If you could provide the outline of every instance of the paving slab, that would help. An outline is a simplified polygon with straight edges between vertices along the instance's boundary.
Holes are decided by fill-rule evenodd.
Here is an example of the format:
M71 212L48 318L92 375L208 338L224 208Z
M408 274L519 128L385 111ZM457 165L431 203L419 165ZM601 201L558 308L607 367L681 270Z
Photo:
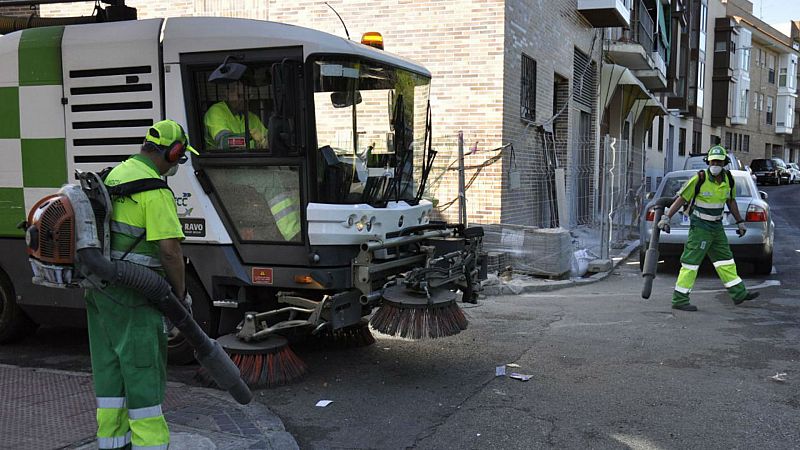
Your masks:
M3 406L0 416L0 449L97 449L94 436L96 431L95 403L91 374L5 365L0 365L0 396ZM251 449L298 449L295 438L286 431L281 419L257 400L248 405L239 405L223 391L189 386L181 383L169 382L163 407L171 433L171 449L226 450Z

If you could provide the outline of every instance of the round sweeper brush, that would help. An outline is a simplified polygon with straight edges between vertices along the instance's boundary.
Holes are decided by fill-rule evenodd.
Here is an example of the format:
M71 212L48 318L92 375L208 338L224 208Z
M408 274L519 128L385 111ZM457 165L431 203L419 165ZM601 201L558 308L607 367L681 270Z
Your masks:
M445 289L432 290L430 300L426 294L410 290L400 286L393 286L386 289L383 294L382 305L371 318L370 324L375 330L388 335L412 339L438 338L454 335L467 328L468 321L463 312L456 302L456 294Z
M376 342L369 327L369 323L366 319L362 319L358 324L332 331L327 329L314 337L312 344L316 347L324 349L342 349L363 347L371 345Z
M230 356L235 365L239 368L243 380L252 388L269 387L286 384L303 376L307 369L305 363L289 348L287 339L277 335L271 335L262 341L252 342L244 342L234 334L229 334L216 339Z

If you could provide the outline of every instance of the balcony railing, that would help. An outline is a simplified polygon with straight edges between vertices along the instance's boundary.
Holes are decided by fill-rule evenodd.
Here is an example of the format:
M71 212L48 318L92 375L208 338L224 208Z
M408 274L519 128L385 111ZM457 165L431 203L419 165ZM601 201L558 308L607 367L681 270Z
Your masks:
M622 35L630 41L636 42L642 45L647 53L653 52L654 46L654 31L655 29L653 20L647 12L646 6L642 0L636 0L633 15L633 19L629 30Z

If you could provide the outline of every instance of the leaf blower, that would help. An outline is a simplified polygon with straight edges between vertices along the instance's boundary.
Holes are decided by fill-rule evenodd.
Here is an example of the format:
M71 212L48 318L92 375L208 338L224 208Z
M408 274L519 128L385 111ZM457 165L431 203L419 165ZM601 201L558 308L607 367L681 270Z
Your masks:
M669 207L674 202L674 198L662 197L655 202L654 209L654 218L649 245L646 253L642 271L642 276L645 280L641 295L645 299L649 299L651 294L653 281L656 276L657 266L659 258L658 248L660 235L660 230L657 225L659 221L664 213L665 208Z
M247 405L252 399L252 393L240 376L240 372L219 344L207 336L177 298L165 278L148 268L125 261L110 259L110 221L112 206L111 195L129 195L147 190L167 188L165 181L158 179L140 180L111 187L106 187L100 174L78 171L77 175L80 185L69 184L62 187L58 193L46 197L37 202L29 213L28 220L19 225L24 229L34 284L59 288L98 288L110 283L138 290L176 327L195 350L196 358L219 387L228 391L237 402Z

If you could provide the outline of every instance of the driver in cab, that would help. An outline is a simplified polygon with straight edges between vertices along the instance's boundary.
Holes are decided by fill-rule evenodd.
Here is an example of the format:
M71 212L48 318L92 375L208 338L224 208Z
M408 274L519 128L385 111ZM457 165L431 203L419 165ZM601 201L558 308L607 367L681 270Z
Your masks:
M244 88L239 82L230 85L225 99L216 103L209 108L204 117L205 135L205 145L208 150L231 150L244 149L246 145L245 130L249 126L249 149L268 149L268 135L267 129L257 115L251 112L247 113L247 121L245 121L246 104L243 93Z

